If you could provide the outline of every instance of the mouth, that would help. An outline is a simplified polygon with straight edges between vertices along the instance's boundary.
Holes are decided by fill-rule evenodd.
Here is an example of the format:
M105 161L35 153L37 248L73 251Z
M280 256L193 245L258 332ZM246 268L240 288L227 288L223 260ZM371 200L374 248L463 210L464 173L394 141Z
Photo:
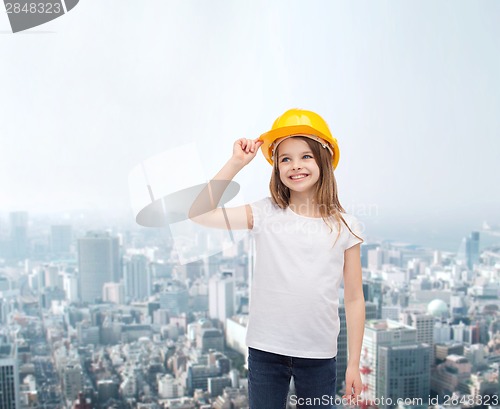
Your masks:
M308 177L310 175L302 173L300 174L298 174L290 176L289 179L293 180L294 181L302 180Z

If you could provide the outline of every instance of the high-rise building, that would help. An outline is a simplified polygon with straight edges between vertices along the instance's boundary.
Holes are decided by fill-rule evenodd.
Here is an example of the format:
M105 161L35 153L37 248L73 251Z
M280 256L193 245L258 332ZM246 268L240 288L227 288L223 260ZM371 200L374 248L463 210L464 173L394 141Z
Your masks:
M167 309L172 316L177 316L183 313L187 313L188 309L189 295L186 286L180 282L176 281L169 281L167 285L164 289L159 295L160 308Z
M101 299L104 283L109 282L119 282L120 278L119 242L117 237L111 237L108 233L98 232L88 232L85 237L78 239L79 286L80 298L82 302L94 303L97 300Z
M220 376L222 377L212 377L207 379L207 390L211 397L216 397L220 395L222 395L224 388L229 387L231 387L231 380L229 377L225 376Z
M10 212L10 258L16 260L20 260L24 259L29 256L28 229L28 213L23 211L16 212Z
M479 261L479 249L480 233L476 231L472 231L466 240L466 262L469 269L472 269L474 264L477 264Z
M245 342L246 329L248 320L248 315L236 315L227 319L225 325L225 335L226 345L230 348L238 352L244 356L246 363L248 356L248 349Z
M375 249L381 245L377 243L363 243L361 247L361 264L363 268L368 268L368 252Z
M228 318L235 314L234 280L233 273L228 271L218 275L211 277L209 281L209 314L210 318L217 319L225 325L227 317Z
M463 262L465 262L466 266L470 269L472 269L474 264L477 264L479 261L479 251L480 233L476 231L472 231L468 236L463 238L458 254L458 258Z
M429 345L425 344L412 344L414 345L384 346L379 347L377 366L377 397L384 397L386 401L390 398L393 402L402 397L416 399L421 399L424 403L428 400L430 385L430 369L429 365L430 349Z
M207 392L208 386L208 378L215 377L219 376L220 372L216 366L196 363L188 365L187 371L187 378L186 383L188 391L188 394L192 395L195 389L201 389Z
M430 359L430 366L432 366L434 361L434 331L435 319L432 315L423 313L416 311L407 310L402 313L402 322L406 325L416 328L417 332L417 343L425 343L431 347L430 352L429 361Z
M45 283L44 287L49 288L49 287L63 289L63 279L60 271L58 265L46 265L43 267L44 277L44 283Z
M152 272L148 265L148 260L146 256L142 255L133 255L124 257L123 273L124 277L125 296L127 300L132 301L137 300L141 300L151 295L152 281Z
M67 256L71 253L72 235L72 227L69 225L52 225L51 228L50 241L50 245L51 251L53 255L59 257L63 257Z
M379 247L377 247L377 248L369 250L368 251L367 265L369 269L379 270L382 266L383 263L384 265L385 251Z
M72 303L78 301L78 279L75 274L67 272L63 274L63 288L65 293L66 299Z
M367 376L367 384L368 388L367 393L369 399L381 398L382 394L382 390L385 386L380 379L379 369L382 368L379 364L379 359L380 347L413 346L417 344L417 338L416 329L392 320L366 320L363 342L363 350L366 351L367 359L371 364L372 371Z
M363 290L365 301L369 301L374 303L377 308L377 319L381 319L382 314L383 298L383 282L381 278L376 278L372 279L367 279L363 280Z
M16 344L5 344L0 346L0 408L5 409L20 409L20 391L17 352Z
M224 347L224 336L222 332L218 329L214 328L206 328L202 325L198 330L196 336L196 347L200 349L204 353L210 350L223 351Z
M78 395L83 389L83 378L82 369L79 363L72 364L72 363L65 366L63 370L63 377L62 375L63 383L63 391L66 399L72 401L76 399Z

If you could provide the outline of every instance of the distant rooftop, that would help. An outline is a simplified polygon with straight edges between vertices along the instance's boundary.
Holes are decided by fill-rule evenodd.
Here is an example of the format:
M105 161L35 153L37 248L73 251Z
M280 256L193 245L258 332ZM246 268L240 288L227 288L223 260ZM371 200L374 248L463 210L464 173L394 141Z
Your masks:
M383 331L394 330L409 329L413 327L411 327L401 323L400 322L389 319L378 319L374 320L367 320L366 322L366 326L373 329Z
M402 350L416 350L422 347L423 346L428 346L428 344L422 343L419 344L403 345L388 346L384 346L380 348L386 349L390 349L395 351Z
M465 357L460 355L452 354L450 355L448 355L446 359L449 361L451 361L457 363L469 363L469 360Z

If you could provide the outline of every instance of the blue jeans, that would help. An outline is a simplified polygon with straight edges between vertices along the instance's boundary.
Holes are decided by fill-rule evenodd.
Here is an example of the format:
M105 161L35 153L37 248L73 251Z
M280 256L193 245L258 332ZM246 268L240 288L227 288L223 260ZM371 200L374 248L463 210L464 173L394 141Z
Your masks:
M291 377L293 376L295 385L296 393L290 396L290 402L296 404L297 409L318 408L335 408L336 370L336 358L323 359L301 358L280 355L256 349L249 347L248 366L249 371L248 376L249 402L250 409L286 409L287 399Z

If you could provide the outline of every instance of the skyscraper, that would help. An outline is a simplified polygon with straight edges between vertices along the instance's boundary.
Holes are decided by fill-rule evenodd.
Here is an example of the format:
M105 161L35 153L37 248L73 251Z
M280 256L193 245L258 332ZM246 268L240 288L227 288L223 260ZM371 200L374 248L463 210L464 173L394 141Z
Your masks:
M52 225L51 228L50 241L50 245L52 254L59 257L63 256L67 256L71 253L72 235L72 227L69 225Z
M363 343L363 347L371 364L372 372L367 375L368 399L381 398L387 390L391 390L391 384L404 389L406 393L399 396L411 397L422 397L410 395L411 391L417 390L421 391L427 387L425 391L426 397L429 391L429 345L417 343L417 330L411 327L392 320L372 320L366 322ZM394 371L406 379L402 386L394 384L394 377L389 375L388 371ZM418 380L424 373L426 377L423 383ZM403 372L397 372L398 365ZM418 361L423 361L423 367ZM410 367L404 367L407 363Z
M377 314L376 318L380 320L382 315L383 297L383 283L381 278L376 278L372 279L363 279L363 290L365 301L369 301L374 303L377 307Z
M385 346L380 346L379 349L377 365L377 396L392 399L392 402L396 402L398 398L404 397L413 399L418 398L427 403L430 387L430 371L429 366L430 346L426 344L411 344L413 345Z
M152 273L149 267L147 258L143 255L133 255L124 257L124 277L125 295L127 300L140 300L151 295L152 277L151 278Z
M474 264L477 264L479 261L479 247L480 235L478 231L473 231L467 236L463 238L458 253L458 259L465 263L468 268L472 269Z
M119 243L117 237L111 237L108 233L100 232L88 232L85 237L78 239L79 286L80 298L82 302L94 303L97 299L101 299L104 283L109 282L119 282L120 275Z
M226 319L235 314L234 285L233 273L229 272L225 272L220 275L211 277L209 283L209 314L210 318L218 319L220 321L225 325Z
M29 256L28 231L28 213L23 211L17 212L10 212L10 258L17 260L21 260Z
M63 388L63 392L66 398L71 401L75 400L77 397L79 392L81 392L83 388L83 378L82 369L79 363L69 362L63 369L62 374Z
M20 395L19 378L17 356L17 350L16 345L5 344L7 345L0 345L0 408L5 409L20 409Z
M474 264L477 264L479 261L479 245L480 235L478 231L474 231L466 238L466 262L469 269L472 269Z
M417 332L416 337L417 343L425 343L431 347L429 356L430 366L432 366L434 361L434 331L435 319L432 315L428 314L424 314L417 311L408 310L402 313L402 322L407 325L416 328Z

